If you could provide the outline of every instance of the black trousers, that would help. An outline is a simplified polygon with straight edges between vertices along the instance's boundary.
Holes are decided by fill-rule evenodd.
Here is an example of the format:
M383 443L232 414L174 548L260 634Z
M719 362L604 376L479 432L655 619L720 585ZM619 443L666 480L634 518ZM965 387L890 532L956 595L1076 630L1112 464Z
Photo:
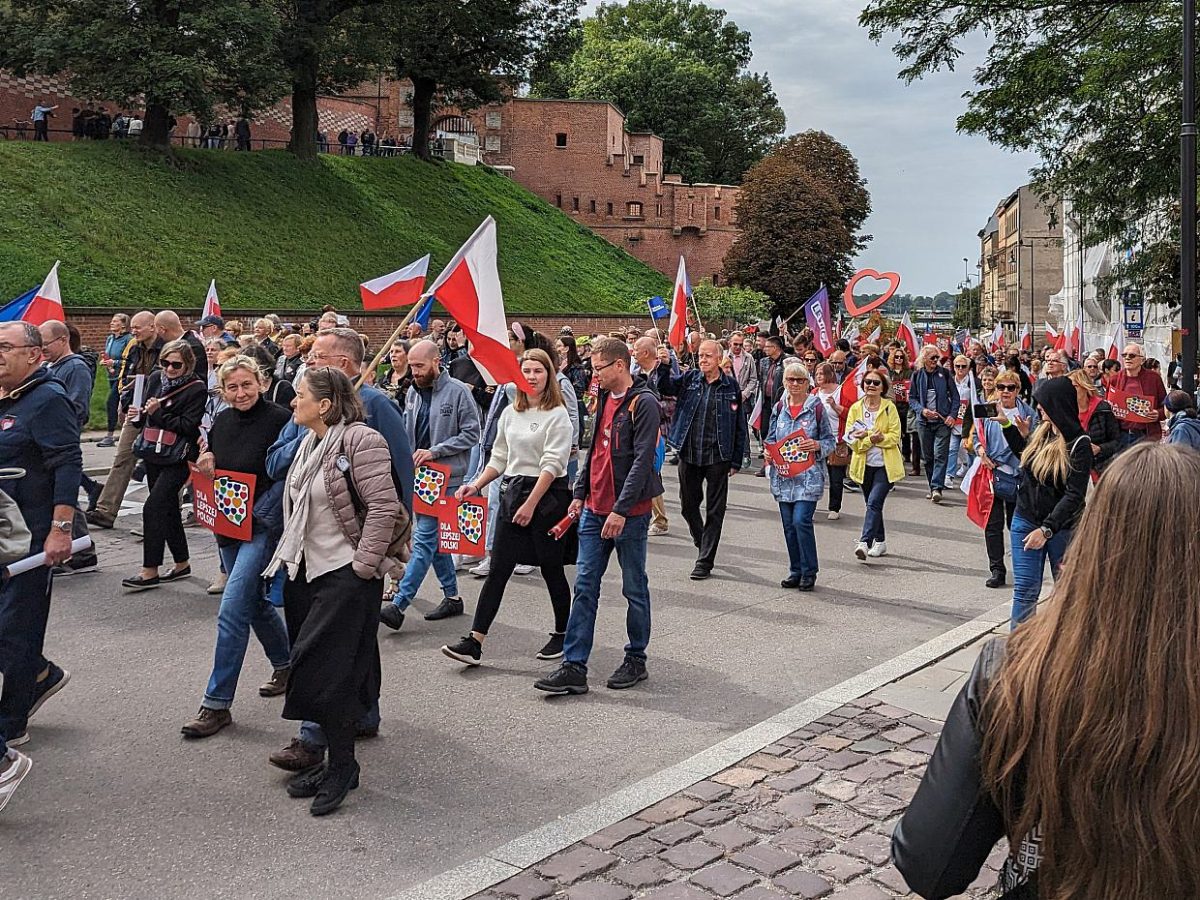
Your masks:
M0 737L11 741L26 731L28 714L33 702L37 677L47 664L42 654L51 602L51 577L49 568L44 566L7 580L0 590L0 674L4 675L0 692Z
M829 510L840 512L848 469L848 466L837 466L827 463L827 469L829 476Z
M511 546L497 540L493 547L489 573L480 592L471 630L487 635L498 613L505 590L518 561ZM542 562L538 567L549 592L554 618L554 633L565 633L571 605L571 589L562 564L549 564Z
M680 488L681 513L688 525L693 541L699 552L696 564L711 570L714 565L716 552L720 540L727 504L729 475L732 464L727 461L705 466L689 463L680 457L678 472ZM700 509L702 499L705 505L703 518Z
M1007 501L997 496L990 511L984 532L985 544L989 561L989 569L991 573L1006 574L1005 555L1005 529L1011 527L1016 505L1015 501Z
M174 561L181 562L189 559L188 543L182 523L179 492L188 480L190 473L186 462L162 466L147 461L145 465L149 494L143 508L143 526L144 534L143 565L147 568L157 568L163 564L165 547L169 547Z

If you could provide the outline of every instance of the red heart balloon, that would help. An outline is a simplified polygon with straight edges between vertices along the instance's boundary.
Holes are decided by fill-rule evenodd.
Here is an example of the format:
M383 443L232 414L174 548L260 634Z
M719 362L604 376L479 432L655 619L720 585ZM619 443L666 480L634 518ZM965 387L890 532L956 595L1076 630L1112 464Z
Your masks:
M844 291L843 302L844 308L850 316L855 317L865 314L883 305L896 293L900 284L900 274L893 272L887 272L881 273L873 269L864 269L859 271L849 280ZM878 298L861 307L856 304L854 296L854 290L858 282L865 278L886 280L889 284L888 289Z

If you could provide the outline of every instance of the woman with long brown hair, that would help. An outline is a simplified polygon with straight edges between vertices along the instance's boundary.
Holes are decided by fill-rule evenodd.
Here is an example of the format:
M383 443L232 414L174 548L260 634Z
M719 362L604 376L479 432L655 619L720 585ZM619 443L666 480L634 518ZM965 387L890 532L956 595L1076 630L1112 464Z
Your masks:
M1100 475L1120 449L1121 438L1119 426L1110 404L1102 398L1091 376L1082 369L1076 369L1067 376L1075 387L1080 424L1091 440L1093 455L1093 481Z
M924 898L945 898L966 891L999 838L1007 837L1011 849L998 884L1006 899L1052 897L1056 900L1162 900L1200 897L1200 638L1200 582L1184 575L1200 568L1200 455L1183 448L1143 443L1118 456L1097 485L1046 609L1008 639L989 642L956 700L922 782L893 836L892 857L911 888ZM1165 546L1173 555L1171 566L1161 565L1159 554Z

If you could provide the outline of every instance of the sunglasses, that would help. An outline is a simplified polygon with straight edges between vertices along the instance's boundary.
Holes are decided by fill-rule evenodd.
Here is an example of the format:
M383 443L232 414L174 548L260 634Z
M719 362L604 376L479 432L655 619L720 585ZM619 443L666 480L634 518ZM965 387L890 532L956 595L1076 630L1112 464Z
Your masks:
M185 366L184 362L168 360L162 363L163 368L167 370L182 370Z
M1131 353L1122 353L1122 358L1127 359L1136 359L1141 357L1141 354Z
M863 383L864 387L876 386L877 387L882 387L882 381L876 380L864 380Z
M997 390L1007 392L1017 391L1018 389L1017 385L1005 384L996 385Z
M785 377L785 382L790 383L804 383L805 379L798 377Z
M966 364L955 364L954 367L956 369L968 369L970 365Z

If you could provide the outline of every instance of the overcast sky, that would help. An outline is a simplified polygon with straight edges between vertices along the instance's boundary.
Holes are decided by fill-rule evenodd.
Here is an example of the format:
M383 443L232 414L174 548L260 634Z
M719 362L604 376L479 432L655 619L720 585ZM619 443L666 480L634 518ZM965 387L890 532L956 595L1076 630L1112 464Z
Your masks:
M901 273L901 292L932 295L941 290L955 291L964 277L963 257L968 257L972 283L977 283L978 233L999 201L1025 182L1034 158L1004 152L981 139L957 134L954 125L966 102L960 97L970 86L970 64L907 86L895 77L900 66L887 43L875 46L856 22L863 0L709 0L710 5L721 7L738 26L751 32L754 55L751 70L768 73L787 118L788 133L814 129L826 131L849 147L869 183L873 212L864 229L875 238L858 261L860 266ZM873 282L864 282L858 290L864 294Z
M964 275L963 257L970 258L969 269L974 283L979 251L977 235L998 201L1025 182L1034 157L1007 153L982 139L957 134L954 125L965 104L961 94L970 87L970 64L907 86L895 76L900 66L887 43L875 46L856 22L863 0L726 0L722 4L736 24L752 33L753 71L767 71L787 117L789 133L815 128L826 131L849 147L869 184L873 211L864 229L875 237L859 260L860 266L901 273L901 292L932 295L941 290L956 290Z

